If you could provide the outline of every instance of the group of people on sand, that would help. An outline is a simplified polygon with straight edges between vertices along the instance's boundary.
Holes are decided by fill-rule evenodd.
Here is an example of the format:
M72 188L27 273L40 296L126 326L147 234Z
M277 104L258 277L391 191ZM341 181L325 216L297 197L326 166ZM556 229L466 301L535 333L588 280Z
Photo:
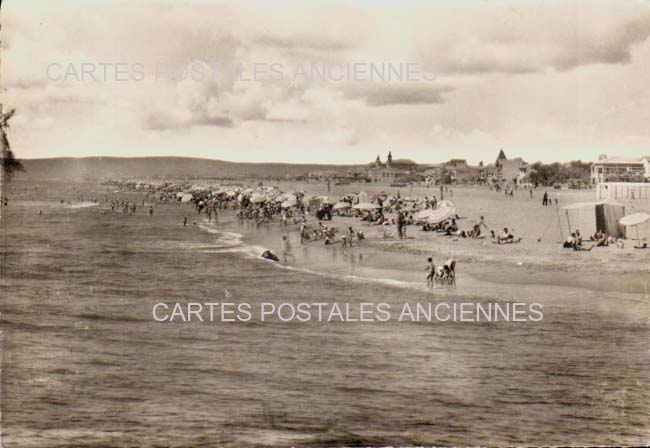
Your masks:
M589 237L588 241L593 243L589 245L583 243L583 238L581 235L579 230L576 230L567 237L563 243L563 247L572 249L576 251L589 251L596 247L603 247L611 245L616 245L616 247L621 249L624 248L624 243L623 239L610 236L608 236L600 230L597 230L595 234Z
M440 281L455 282L455 271L456 261L452 258L448 259L443 265L435 266L432 256L427 259L427 265L425 268L427 275L426 279L428 287L433 287L436 281Z
M522 238L515 238L511 231L506 226L498 236L495 231L489 229L485 221L484 216L480 216L480 219L472 225L471 229L460 229L456 220L461 218L457 215L453 217L436 224L425 223L422 228L423 231L435 231L442 234L459 238L472 238L481 239L487 236L483 231L489 231L491 236L496 244L503 244L516 243L520 242Z

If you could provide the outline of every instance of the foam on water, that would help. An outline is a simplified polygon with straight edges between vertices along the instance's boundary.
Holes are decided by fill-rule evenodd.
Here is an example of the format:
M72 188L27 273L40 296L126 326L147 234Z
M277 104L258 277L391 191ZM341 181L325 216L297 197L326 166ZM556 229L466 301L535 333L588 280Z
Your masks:
M205 253L233 253L240 254L246 257L262 261L271 263L279 268L312 275L345 281L380 284L393 287L404 288L420 291L441 292L450 292L450 286L446 285L437 285L437 287L432 289L428 288L421 283L390 278L361 276L352 274L343 274L289 265L262 258L261 254L268 249L262 246L244 243L243 238L244 236L240 233L220 230L210 225L206 221L198 225L201 229L213 235L217 236L218 245L204 247L209 248Z
M240 233L220 230L207 224L206 222L199 224L199 228L213 235L217 235L217 241L219 244L215 246L211 246L211 250L205 252L208 253L238 253L253 258L265 260L261 258L261 254L267 249L261 246L246 244L243 241L243 235Z
M95 202L82 202L76 204L66 205L63 207L70 209L76 209L89 207L98 206L99 204Z

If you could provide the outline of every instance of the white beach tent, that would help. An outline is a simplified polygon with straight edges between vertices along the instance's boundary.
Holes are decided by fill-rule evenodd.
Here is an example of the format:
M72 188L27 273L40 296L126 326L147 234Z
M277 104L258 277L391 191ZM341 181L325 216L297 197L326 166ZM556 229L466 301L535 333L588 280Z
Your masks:
M181 198L181 202L186 203L191 201L193 197L191 194L184 194Z

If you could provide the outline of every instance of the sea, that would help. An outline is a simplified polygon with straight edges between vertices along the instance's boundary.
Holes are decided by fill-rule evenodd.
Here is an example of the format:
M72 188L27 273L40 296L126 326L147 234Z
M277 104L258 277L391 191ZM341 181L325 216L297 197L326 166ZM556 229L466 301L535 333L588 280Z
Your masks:
M113 211L100 199L97 205L87 196L63 203L59 199L79 195L74 185L54 185L13 195L2 211L2 329L1 438L5 447L202 447L568 445L646 445L650 443L650 378L649 335L650 299L646 291L624 292L530 282L492 282L467 275L459 265L456 283L425 287L425 260L364 245L345 250L316 243L301 245L295 231L284 231L280 225L243 224L230 212L221 212L215 223L186 204L155 205L153 217L140 205L134 215ZM157 320L153 309L162 302L172 309L175 303L249 303L254 310L262 304L339 303L358 309L360 303L388 304L392 318L386 321L260 319L255 310L250 320ZM397 319L404 303L454 304L463 302L484 304L517 302L542 304L544 318L538 321L457 321ZM282 233L290 237L293 258L278 263L259 258L265 248L283 257ZM140 202L142 195L121 193Z

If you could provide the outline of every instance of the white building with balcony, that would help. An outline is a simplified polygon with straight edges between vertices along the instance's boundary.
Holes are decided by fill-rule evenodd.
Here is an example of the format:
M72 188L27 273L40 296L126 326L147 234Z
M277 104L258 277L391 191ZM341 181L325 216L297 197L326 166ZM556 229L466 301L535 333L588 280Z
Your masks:
M645 182L650 179L650 156L639 158L634 158L612 157L601 156L599 160L593 163L591 169L591 182L594 186L601 183L620 182Z

